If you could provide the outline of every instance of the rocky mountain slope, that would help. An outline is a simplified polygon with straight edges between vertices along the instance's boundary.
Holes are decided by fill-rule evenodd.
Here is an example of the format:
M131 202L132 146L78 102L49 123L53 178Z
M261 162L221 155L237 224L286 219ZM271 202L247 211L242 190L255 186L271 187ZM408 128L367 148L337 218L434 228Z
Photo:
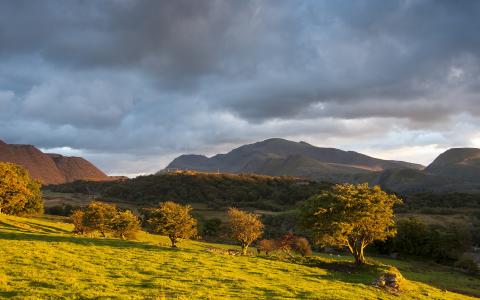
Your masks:
M110 177L108 176L92 164L84 159L79 157L67 157L57 154L47 154L42 152L32 145L20 145L10 144L0 141L0 161L16 163L28 169L32 177L40 181L44 184L55 184L69 182L77 180L90 180L97 181L110 180Z

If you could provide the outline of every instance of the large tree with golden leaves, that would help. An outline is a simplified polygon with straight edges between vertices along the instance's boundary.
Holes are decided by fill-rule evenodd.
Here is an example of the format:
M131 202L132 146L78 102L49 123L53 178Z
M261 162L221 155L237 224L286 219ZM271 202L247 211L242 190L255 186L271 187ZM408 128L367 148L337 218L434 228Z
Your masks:
M41 186L39 182L31 178L27 170L15 164L11 163L0 162L0 213L12 214L16 215L41 213L43 210L43 201L40 189Z
M347 247L354 257L356 264L365 264L364 249L374 241L382 241L396 234L394 219L393 206L402 201L394 195L386 193L377 186L370 188L367 183L355 185L351 184L338 184L306 201L302 210L302 220L305 228L313 231L317 245L326 246Z

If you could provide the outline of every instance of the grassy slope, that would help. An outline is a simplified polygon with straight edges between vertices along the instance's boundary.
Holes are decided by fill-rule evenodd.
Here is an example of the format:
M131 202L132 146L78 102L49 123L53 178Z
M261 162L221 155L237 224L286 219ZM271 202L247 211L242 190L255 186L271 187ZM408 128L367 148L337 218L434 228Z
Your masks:
M357 273L343 264L344 258L317 257L307 263L282 261L264 257L235 257L207 252L208 248L224 246L188 241L182 242L179 249L169 249L166 238L142 233L137 241L124 241L113 239L78 238L71 235L71 226L56 219L27 219L0 215L0 298L15 297L19 299L96 298L144 298L151 299L174 298L241 298L245 299L252 298L365 299L398 299L398 297L368 285L377 275L376 268L368 268ZM467 296L445 291L438 287L460 290L480 294L480 280L442 267L394 261L386 261L398 267L410 281L400 298L419 299L468 299Z

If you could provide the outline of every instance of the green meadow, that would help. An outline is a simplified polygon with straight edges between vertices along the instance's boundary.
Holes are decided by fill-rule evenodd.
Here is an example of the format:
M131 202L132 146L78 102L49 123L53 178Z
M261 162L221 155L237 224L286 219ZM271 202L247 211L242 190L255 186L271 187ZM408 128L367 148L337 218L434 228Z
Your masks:
M235 248L235 246L213 244L196 241L182 241L177 249L170 248L168 238L140 232L136 241L125 241L111 238L89 237L78 237L71 234L72 226L59 218L45 216L40 218L24 218L0 215L0 298L26 299L245 299L470 299L480 294L480 279L460 272L454 269L429 263L375 258L373 264L359 269L352 266L350 258L322 254L311 258L283 258L260 256L231 256L211 249ZM396 266L408 280L402 291L396 294L375 287L370 284L388 265Z

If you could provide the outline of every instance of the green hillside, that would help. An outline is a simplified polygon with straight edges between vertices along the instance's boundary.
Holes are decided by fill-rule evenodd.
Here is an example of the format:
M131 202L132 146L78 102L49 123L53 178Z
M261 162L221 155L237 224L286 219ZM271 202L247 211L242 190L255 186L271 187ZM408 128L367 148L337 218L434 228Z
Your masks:
M314 299L468 299L470 297L452 291L473 295L480 295L480 281L478 277L471 277L450 268L422 263L387 260L378 260L378 264L385 263L396 265L408 280L403 291L397 296L369 285L386 266L368 266L360 270L350 267L349 258L324 255L308 259L295 258L283 260L264 256L239 257L220 253L211 249L231 248L235 246L217 245L194 241L183 241L178 249L169 248L167 238L141 233L136 241L124 241L110 238L76 237L71 234L72 226L55 217L25 218L0 215L0 298L29 299L165 299L180 298L225 299L229 298L254 299L262 298L275 299L295 298Z

